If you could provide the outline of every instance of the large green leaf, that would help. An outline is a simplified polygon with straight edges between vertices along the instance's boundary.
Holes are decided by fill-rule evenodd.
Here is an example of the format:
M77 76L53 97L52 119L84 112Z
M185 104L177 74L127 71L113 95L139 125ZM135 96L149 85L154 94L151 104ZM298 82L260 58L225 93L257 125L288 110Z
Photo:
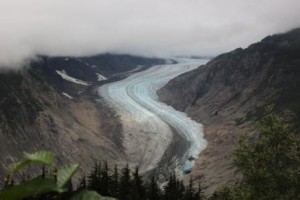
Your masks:
M48 165L48 166L52 165L52 164L54 160L54 154L50 152L46 152L40 151L42 152L38 152L31 154L24 152L24 154L25 160L22 161L12 166L11 171L13 175L15 172L20 170L24 168L30 164L34 163Z
M49 152L41 151L40 152L36 152L31 154L24 152L24 157L28 160L32 161L33 162L40 163L48 165L52 165L52 164L54 160L54 156L55 157L53 153Z
M49 192L54 191L58 191L60 193L61 189L57 187L56 183L52 180L50 179L46 179L41 177L37 177L23 184L11 187L0 191L0 199L3 200L19 200L24 198L27 197L35 195Z
M106 197L104 197L93 191L86 191L86 190L79 193L70 199L73 200L115 200L114 198Z
M70 165L66 165L61 168L57 171L57 183L58 187L64 187L66 184L68 182L78 169L79 168L79 164L74 164Z
M29 160L25 160L23 161L22 161L12 165L11 170L12 175L16 172L26 167L26 166L30 164L30 161Z

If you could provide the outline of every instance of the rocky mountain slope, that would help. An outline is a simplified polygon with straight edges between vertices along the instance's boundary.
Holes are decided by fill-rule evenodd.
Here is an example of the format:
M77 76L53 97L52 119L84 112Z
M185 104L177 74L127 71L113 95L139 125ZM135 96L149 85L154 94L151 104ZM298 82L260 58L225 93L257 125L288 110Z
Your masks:
M49 57L41 56L34 62L30 64L31 71L39 76L42 76L54 89L68 93L72 95L76 96L84 92L87 87L96 83L101 84L105 83L110 78L109 82L118 78L124 78L123 73L136 69L140 70L148 67L152 65L164 63L164 60L161 59L138 57L139 56L123 55L103 54L89 57Z
M49 150L58 155L58 163L67 162L81 162L84 168L93 166L95 161L103 160L107 160L113 163L125 162L126 159L123 153L120 133L122 126L118 121L114 113L107 108L94 94L93 88L106 81L110 81L110 77L116 74L123 73L129 70L141 69L141 66L148 67L154 64L161 64L165 60L145 58L125 55L112 55L109 54L83 58L69 58L59 57L55 58L41 57L26 67L18 71L0 73L0 161L1 165L0 172L0 181L3 181L3 177L7 172L9 165L19 160L22 156L23 151L33 152L40 150Z
M260 118L264 106L268 104L274 104L276 109L291 109L296 115L296 119L299 123L300 109L300 29L296 29L287 33L269 36L245 49L237 49L231 52L220 55L213 59L207 64L192 71L179 76L172 80L158 92L161 100L181 111L185 111L190 116L197 121L202 123L205 128L205 137L208 142L207 148L201 153L197 163L196 169L192 172L192 176L198 180L202 176L202 181L207 187L207 193L211 193L216 189L234 179L237 175L234 169L231 165L231 152L237 143L241 134L248 133L249 136L253 135L253 121Z

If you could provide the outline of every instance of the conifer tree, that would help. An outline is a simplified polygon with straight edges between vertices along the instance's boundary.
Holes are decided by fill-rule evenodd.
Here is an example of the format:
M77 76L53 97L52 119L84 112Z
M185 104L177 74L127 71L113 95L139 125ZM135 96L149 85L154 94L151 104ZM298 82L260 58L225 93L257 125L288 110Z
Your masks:
M184 200L194 200L195 198L195 193L196 195L195 190L193 186L193 184L192 177L189 182L189 184L186 188L184 195Z
M147 199L150 200L160 200L161 198L161 191L154 177L152 177L151 182L148 186L147 193Z
M106 196L110 195L109 190L111 182L110 180L108 165L107 161L105 161L103 166L99 171L99 176L101 180L100 185L99 183L99 188L98 190L101 195Z
M180 180L177 180L178 188L178 193L177 191L178 195L178 199L184 199L184 195L186 190L186 188L183 182L183 180L179 181Z
M116 197L120 196L119 195L119 174L118 169L116 164L114 167L114 171L111 178L111 185L110 192L111 196Z
M94 168L95 169L93 169L88 177L88 182L87 189L92 190L99 192L98 190L100 183L99 174L98 169L99 171L99 166L96 162Z
M132 190L132 200L136 200L145 199L146 193L145 187L144 187L142 179L139 173L139 169L140 168L136 167L134 172L133 173Z
M205 196L203 190L203 186L202 188L201 182L199 182L198 187L198 189L196 193L196 198L194 199L201 200L205 199Z
M86 178L84 174L83 177L82 177L78 186L77 191L81 191L87 189L87 187Z
M59 200L67 200L71 199L71 198L73 195L73 184L71 178L69 182L68 180L67 187L67 191L66 191L60 195L60 196Z
M120 178L120 186L119 199L126 200L131 200L130 197L132 187L132 183L130 174L130 170L128 164L122 170Z
M180 185L180 183L177 179L175 173L174 173L169 176L169 180L167 184L164 188L164 200L175 200L179 199L179 197L183 195L179 189Z

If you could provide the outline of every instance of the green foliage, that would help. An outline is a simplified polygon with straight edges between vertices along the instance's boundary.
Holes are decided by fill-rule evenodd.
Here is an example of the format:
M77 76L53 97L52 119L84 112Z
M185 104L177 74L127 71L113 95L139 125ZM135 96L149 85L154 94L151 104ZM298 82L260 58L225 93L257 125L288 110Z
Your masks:
M70 199L68 192L72 191L72 186L71 179L78 169L80 165L76 164L66 165L58 169L53 168L52 173L47 176L45 170L44 165L42 175L27 181L23 181L20 185L13 186L12 182L12 178L15 173L27 167L31 164L42 164L52 168L54 164L54 154L47 152L37 152L32 154L24 153L24 160L12 166L11 171L6 182L8 187L0 191L0 199L7 200L19 200L24 199L29 200L33 199L36 200L57 199L61 200L66 199ZM107 200L112 199L102 197L96 193L87 191L83 191L72 198L77 199L88 200L92 199L99 200Z
M144 182L139 172L139 168L137 166L132 173L128 165L127 165L119 171L116 165L111 172L106 162L103 164L100 163L95 165L88 177L88 184L87 188L95 191L102 195L114 197L121 200L164 200L168 199L177 200L200 200L204 199L201 186L199 186L198 190L194 189L192 181L188 186L184 186L183 182L177 179L175 174L172 174L165 188L161 189L156 182L154 176L151 180L151 182ZM85 177L83 177L80 182L77 191L85 190L86 186Z
M182 183L184 182L177 179L175 174L174 173L170 175L169 180L167 184L164 188L163 193L163 198L161 199L168 200L200 200L204 199L204 197L201 191L202 191L201 185L199 183L199 187L198 190L195 189L191 178L190 182L188 186L186 186Z
M54 165L54 154L47 152L37 152L32 154L24 153L24 160L18 163L13 166L6 182L7 187L0 191L0 199L11 200L25 199L28 200L90 200L111 199L99 195L110 196L123 200L200 200L205 199L201 185L196 189L191 178L189 185L185 186L182 181L178 180L175 174L171 174L166 185L161 189L153 177L150 182L144 182L139 172L138 166L132 173L128 165L119 171L116 165L111 172L107 163L96 163L87 178L83 176L77 189L73 192L71 179L79 168L79 164L67 165L57 169ZM264 115L257 124L258 136L254 139L248 140L241 138L239 147L233 152L234 162L233 162L242 175L242 179L231 186L225 187L215 193L208 199L213 200L279 200L300 199L300 149L299 142L293 132L293 127L287 120L288 117L274 114L272 107L266 107ZM27 167L32 164L43 164L43 170L42 175L21 183L21 184L13 186L13 177L15 173ZM50 170L49 174L45 171L45 165ZM94 192L85 190L94 190Z
M24 152L24 160L18 163L14 164L11 168L11 172L8 177L8 180L6 181L10 182L12 177L16 172L21 170L23 169L31 164L39 164L51 166L54 160L54 154L53 154L50 152L38 152L31 154Z
M5 189L0 192L0 199L7 200L16 200L35 195L54 191L57 192L61 192L63 188L59 188L53 180L40 177L37 177L22 184L17 186L9 187Z
M66 185L72 177L75 174L79 167L79 164L74 164L70 165L66 165L61 168L57 171L57 183L58 187L62 188L62 187L66 186Z
M37 152L32 154L24 153L25 159L12 167L10 176L11 178L17 172L32 164L43 164L41 175L29 180L23 180L19 185L7 184L7 187L0 191L0 199L9 200L82 200L110 200L114 198L102 197L107 196L115 197L121 200L180 200L199 200L204 199L201 186L196 190L193 186L192 180L189 185L185 186L182 181L178 180L175 174L170 175L170 179L165 187L161 189L156 182L154 176L150 182L144 182L137 166L132 173L128 164L119 172L117 166L113 167L113 172L110 172L107 162L101 163L96 163L89 175L87 182L85 176L82 177L76 190L73 190L71 179L78 169L80 165L76 164L68 165L58 168L54 164L54 155L49 152ZM45 166L48 166L49 172L46 170ZM88 191L88 189L95 191Z
M6 188L0 192L0 199L13 200L21 199L27 197L36 195L53 191L54 192L60 192L64 191L63 184L57 184L53 179L49 178L42 177L38 177L30 180L19 185ZM5 185L11 185L12 178L15 173L27 167L31 164L41 164L45 165L52 166L54 159L54 155L49 152L38 152L31 154L24 152L24 160L12 166L11 173L8 177L6 181L9 182ZM66 173L63 174L61 173L59 178L63 181L69 181L71 177ZM63 169L63 171L73 170L66 166Z
M220 190L215 192L209 199L210 200L237 200L250 199L249 194L250 196L249 192L244 185L240 184L241 183L236 183L236 184L230 187L225 187L221 189Z
M0 199L9 200L94 200L110 200L114 198L102 197L107 196L115 197L121 200L169 200L199 200L204 199L201 186L199 184L198 192L193 186L192 180L189 185L185 186L182 181L178 180L175 174L170 175L170 179L164 189L160 188L153 177L149 183L143 181L142 177L137 166L132 173L128 164L119 172L116 165L111 174L107 162L101 163L96 163L88 176L88 180L83 176L76 190L73 190L71 179L79 168L79 164L66 165L57 169L54 165L54 155L49 152L37 152L32 154L24 153L24 160L16 164L11 168L11 172L9 176L10 182L7 187L0 191ZM29 180L23 180L19 185L14 185L12 180L14 174L27 167L32 164L42 164L43 166L41 175ZM88 191L88 189L95 191Z
M247 141L244 137L240 141L240 146L233 152L234 160L234 164L242 174L242 180L233 186L225 188L215 193L211 199L239 199L243 200L262 199L279 200L284 199L300 199L300 149L299 142L293 132L293 126L287 121L287 117L274 114L272 106L267 106L263 117L257 124L257 129L259 133L258 138L252 141Z
M82 191L70 199L73 200L114 200L114 198L104 197L103 197L97 193L98 192L83 190L85 191Z

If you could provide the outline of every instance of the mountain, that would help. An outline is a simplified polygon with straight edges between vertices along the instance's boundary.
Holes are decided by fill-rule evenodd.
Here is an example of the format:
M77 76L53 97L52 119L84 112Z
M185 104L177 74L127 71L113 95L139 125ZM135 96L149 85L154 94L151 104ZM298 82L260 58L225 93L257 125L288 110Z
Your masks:
M106 80L112 81L126 76L126 72L133 70L139 70L144 69L152 65L164 63L164 60L160 59L140 57L128 55L123 55L104 54L88 57L52 57L40 56L38 60L30 64L31 71L36 74L45 78L47 82L57 90L64 91L76 96L77 95L85 91L85 88L93 83L98 83L102 84L106 82Z
M231 164L231 152L238 142L240 135L248 133L248 137L255 137L255 133L253 130L253 122L260 119L265 105L272 104L275 106L275 110L281 110L288 109L295 113L295 119L298 125L300 120L300 47L300 29L296 29L286 33L269 36L245 49L240 48L225 54L219 55L206 64L194 70L181 75L172 80L158 92L160 100L172 106L177 109L185 112L195 120L203 124L205 128L205 137L208 142L207 148L201 153L192 176L198 179L201 177L202 181L206 185L208 193L212 193L215 189L225 185L239 176Z
M41 56L27 66L18 71L0 72L0 160L1 164L0 177L4 177L8 172L8 167L22 158L22 151L33 152L40 150L49 150L58 155L58 163L64 163L81 162L85 169L93 166L95 161L106 160L116 163L126 162L123 153L120 132L122 128L114 112L107 108L95 93L97 86L109 81L126 77L131 71L140 70L158 64L165 63L163 59L148 58L126 55L116 55L107 54L81 58L69 57L51 57Z

